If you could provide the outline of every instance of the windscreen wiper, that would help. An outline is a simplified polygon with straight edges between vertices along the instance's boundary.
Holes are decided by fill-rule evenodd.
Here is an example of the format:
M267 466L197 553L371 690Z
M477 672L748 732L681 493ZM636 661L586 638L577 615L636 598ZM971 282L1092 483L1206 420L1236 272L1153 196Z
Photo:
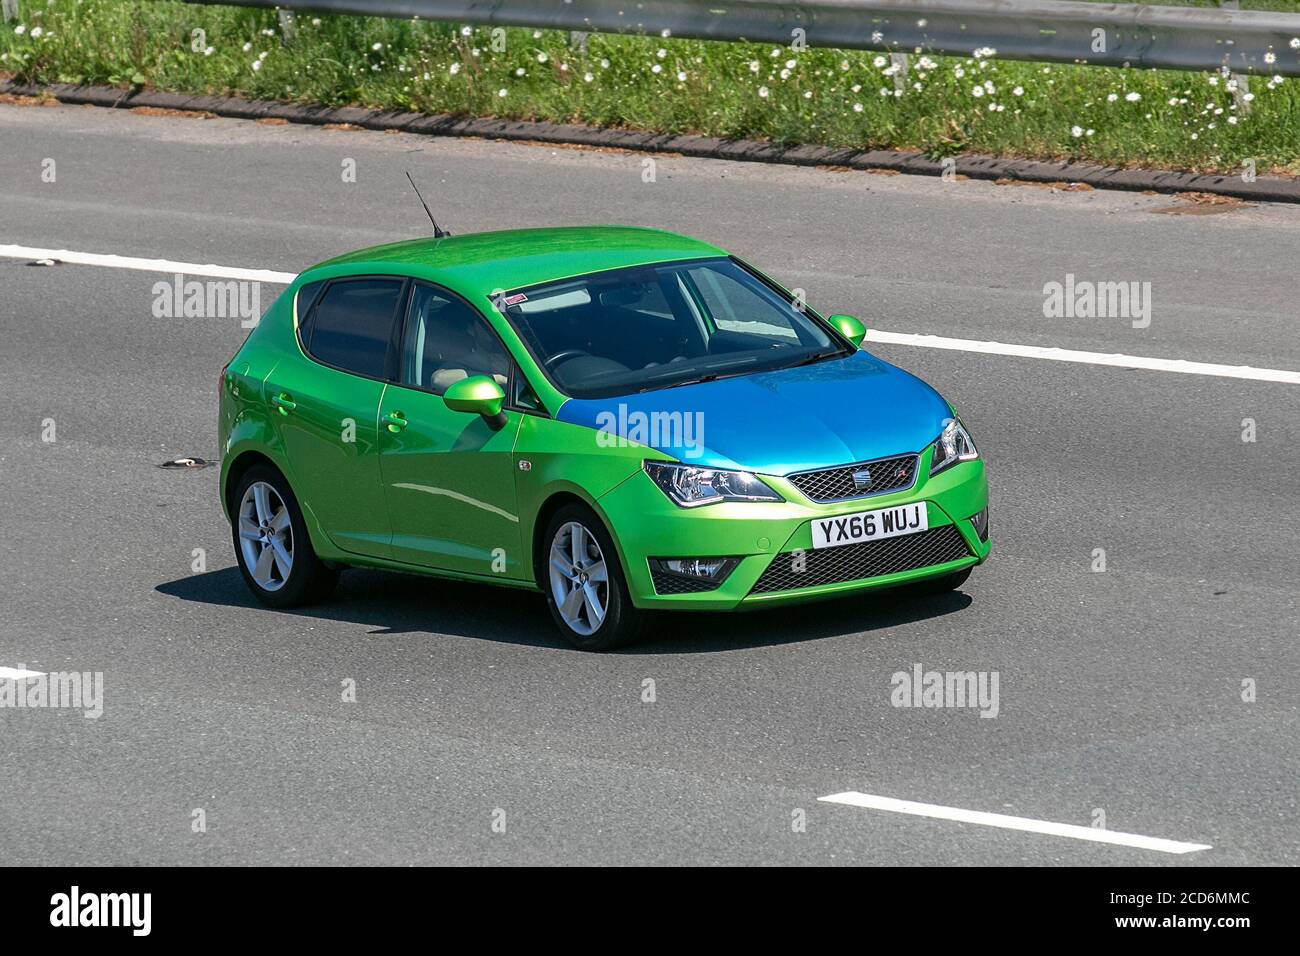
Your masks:
M782 366L785 368L795 368L813 364L832 357L844 355L844 349L836 349L834 350L816 353L790 365Z

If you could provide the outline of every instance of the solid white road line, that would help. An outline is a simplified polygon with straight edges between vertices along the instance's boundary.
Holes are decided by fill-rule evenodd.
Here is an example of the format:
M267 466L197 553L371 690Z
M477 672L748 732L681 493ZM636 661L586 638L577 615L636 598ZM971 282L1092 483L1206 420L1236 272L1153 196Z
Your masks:
M1287 370L1228 365L1191 361L972 340L920 334L870 330L866 339L873 342L1041 359L1066 362L1292 384L1300 384L1300 372ZM49 259L74 264L284 284L291 283L297 274L292 273L165 260L140 258L11 245L0 245L0 257L34 260Z
M1293 384L1300 384L1300 372L1285 370L1219 364L1067 349L952 338L930 335L869 330L867 340L882 343L1032 358L1066 362L1182 373Z
M43 676L45 672L39 672L16 668L6 667L0 666L0 680L20 680L34 677Z
M926 817L1071 838L1178 854L1210 849L1210 845L1181 842L1077 825L1055 823L1027 818L901 800L851 791L818 798L819 801Z
M267 270L240 268L157 259L151 259L11 245L0 245L0 257L34 260L49 259L65 263L174 274L180 274L283 284L291 283L297 274Z

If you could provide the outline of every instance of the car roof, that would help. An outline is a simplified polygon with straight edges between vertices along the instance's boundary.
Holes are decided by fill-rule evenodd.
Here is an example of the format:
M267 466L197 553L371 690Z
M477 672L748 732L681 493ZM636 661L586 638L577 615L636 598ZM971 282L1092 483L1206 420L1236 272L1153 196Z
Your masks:
M485 295L604 270L669 261L727 256L727 251L702 241L656 229L622 226L581 226L493 231L448 237L411 240L358 250L319 264L311 270L342 266L351 267L334 274L390 271L426 278L466 295Z

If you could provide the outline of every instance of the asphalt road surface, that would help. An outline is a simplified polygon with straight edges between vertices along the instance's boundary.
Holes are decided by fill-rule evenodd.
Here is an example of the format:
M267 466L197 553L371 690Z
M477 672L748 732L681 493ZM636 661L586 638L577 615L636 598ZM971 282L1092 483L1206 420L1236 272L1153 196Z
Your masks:
M562 646L538 595L368 571L348 572L334 601L298 614L255 608L238 575L216 493L216 469L165 471L158 463L184 454L215 458L217 373L246 334L236 319L154 318L152 288L163 273L0 258L0 667L103 673L103 715L62 708L0 708L0 835L10 864L638 863L1244 865L1300 863L1296 781L1300 776L1300 571L1296 547L1300 385L901 345L871 345L873 351L927 379L957 404L989 463L995 552L958 593L938 599L871 598L754 614L659 617L650 641L616 655L587 655ZM0 107L0 243L293 272L343 250L428 233L401 171L410 169L444 225L453 230L617 222L662 227L721 243L807 294L814 308L859 314L872 329L1298 371L1296 272L1300 208L1199 209L1163 196L1083 192L657 157L650 183L642 155L66 108ZM1186 854L818 801L842 791L1086 827L1206 845ZM999 713L891 706L891 674L927 670L998 672ZM1075 280L1150 282L1151 320L1045 318L1044 285Z

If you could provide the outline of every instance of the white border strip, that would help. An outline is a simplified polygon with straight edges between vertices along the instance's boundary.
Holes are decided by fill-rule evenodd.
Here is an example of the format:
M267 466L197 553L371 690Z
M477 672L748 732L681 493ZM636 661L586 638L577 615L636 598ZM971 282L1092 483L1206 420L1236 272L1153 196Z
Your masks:
M16 668L6 667L0 666L0 680L21 680L35 677L44 676L45 672L39 672Z
M818 798L819 801L1000 828L1145 849L1174 854L1181 854L1213 848L1209 845L1182 842L1077 825L1056 823L1027 818L906 801L850 791Z
M867 340L882 343L1022 357L1125 368L1131 368L1293 384L1300 384L1300 372L1295 371L1206 363L1177 359L1167 359L1046 347L971 340L929 335L871 330L867 332Z
M870 330L865 339L873 342L1125 368L1131 368L1300 385L1300 372L1296 371L1219 364L1067 349L972 340L930 335ZM71 264L286 284L297 278L295 273L250 269L158 259L150 259L13 245L0 245L0 257L31 260L48 259Z
M268 270L236 268L216 265L183 262L161 259L150 259L11 245L0 245L0 257L34 260L49 259L64 263L176 274L181 274L283 284L288 284L296 278L296 274Z

